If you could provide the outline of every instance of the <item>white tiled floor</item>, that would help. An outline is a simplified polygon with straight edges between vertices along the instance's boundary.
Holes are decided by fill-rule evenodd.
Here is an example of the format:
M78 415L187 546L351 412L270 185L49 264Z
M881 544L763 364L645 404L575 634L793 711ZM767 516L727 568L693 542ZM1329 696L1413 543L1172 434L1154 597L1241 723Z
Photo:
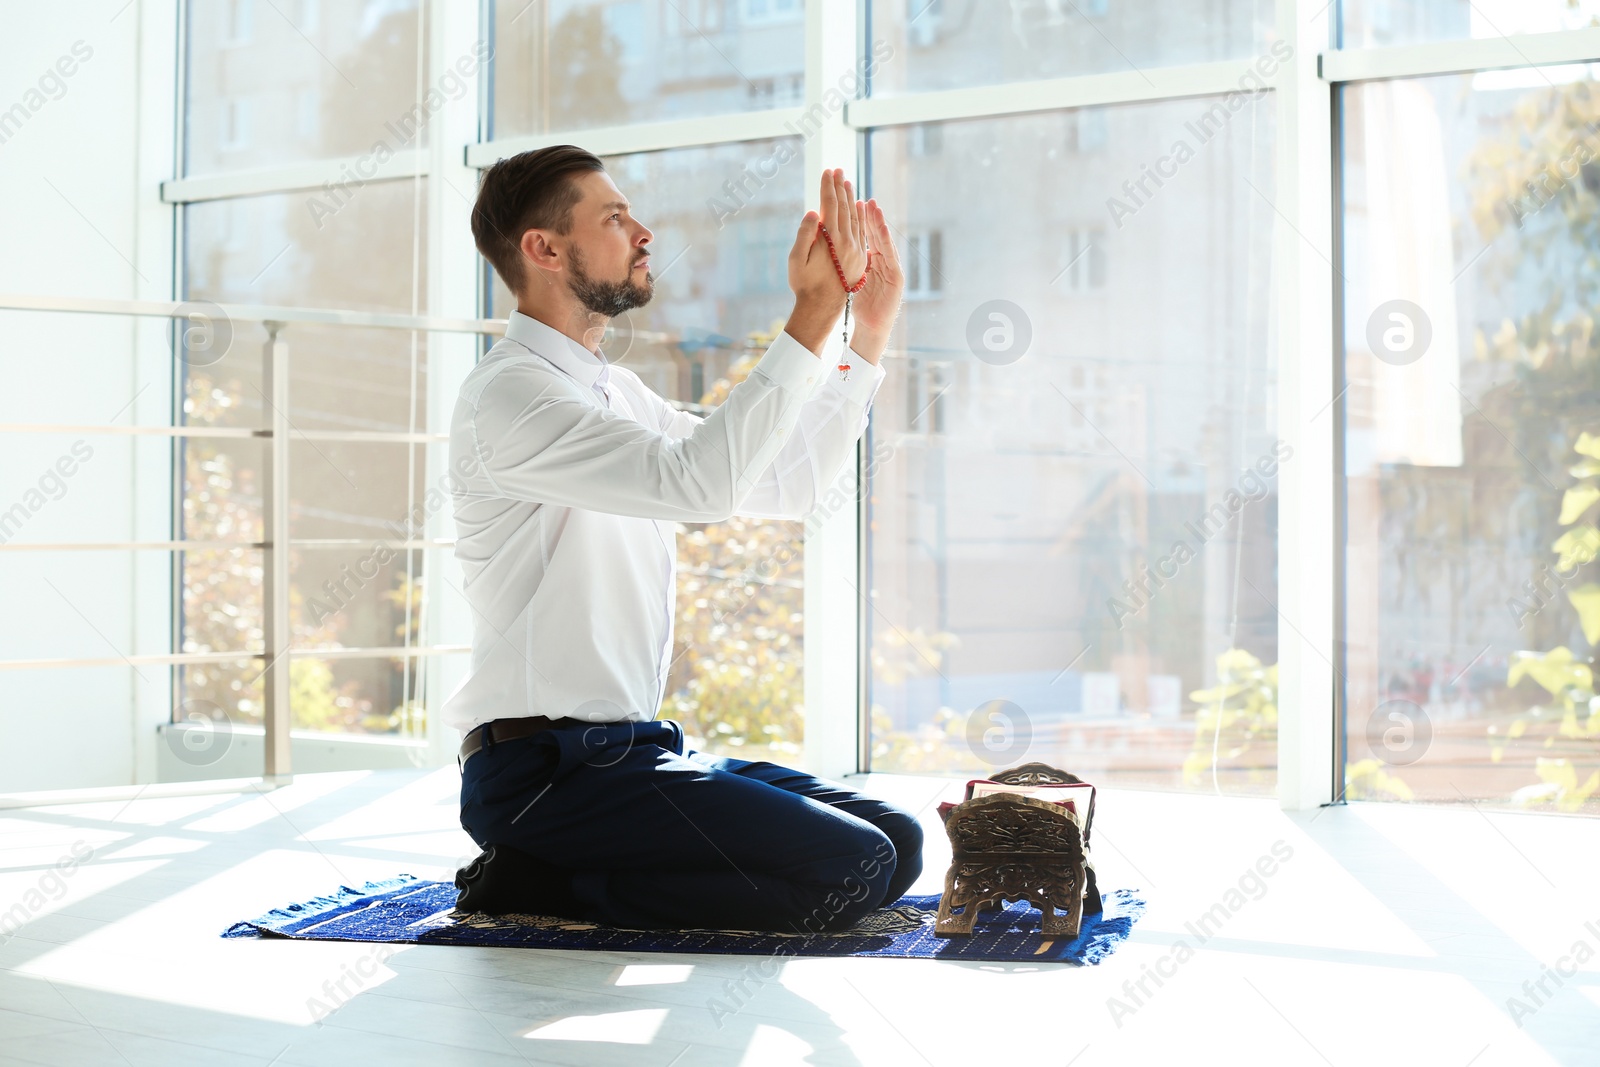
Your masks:
M456 823L457 771L313 775L268 794L156 797L0 811L0 915L20 903L30 918L0 949L0 1065L512 1064L637 1065L925 1064L940 1067L1003 1059L1056 1067L1110 1064L1512 1065L1600 1063L1600 886L1600 822L1555 817L1365 804L1290 817L1271 802L1102 790L1094 833L1105 887L1142 886L1151 904L1130 942L1101 967L863 959L790 959L220 940L222 928L275 906L401 871L442 878L477 851ZM919 892L938 892L948 854L932 802L958 792L957 783L873 775L850 784L921 812L931 841ZM91 858L59 881L49 871L76 847ZM1265 877L1251 872L1275 846L1290 856ZM1586 960L1571 978L1544 971L1575 954ZM719 1017L712 1001L731 1002L743 980L742 1008ZM1203 944L1191 930L1210 911L1214 921ZM1507 998L1520 997L1532 1012L1514 1021Z

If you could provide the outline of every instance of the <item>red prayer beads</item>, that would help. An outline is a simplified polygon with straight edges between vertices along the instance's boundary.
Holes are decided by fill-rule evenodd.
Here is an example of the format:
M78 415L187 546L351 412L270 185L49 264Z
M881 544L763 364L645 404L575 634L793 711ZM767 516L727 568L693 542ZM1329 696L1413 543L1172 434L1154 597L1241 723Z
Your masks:
M848 346L848 326L852 295L864 287L868 271L864 271L862 276L853 286L846 279L832 241L825 228L819 220L819 227L826 242L832 259L841 282L847 294L843 323L842 337L846 346ZM848 381L849 363L841 361L836 368L840 373L841 380ZM869 269L873 250L868 249L868 265Z

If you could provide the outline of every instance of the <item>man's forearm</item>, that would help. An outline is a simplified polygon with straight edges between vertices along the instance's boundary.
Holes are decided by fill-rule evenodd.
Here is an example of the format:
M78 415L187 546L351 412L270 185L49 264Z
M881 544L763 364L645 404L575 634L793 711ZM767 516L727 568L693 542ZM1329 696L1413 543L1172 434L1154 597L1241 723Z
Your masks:
M869 363L876 365L887 348L890 337L890 331L857 326L852 332L849 348Z
M844 293L841 287L838 299L802 297L797 299L792 312L783 330L820 358L822 349L830 332L838 322L844 306Z

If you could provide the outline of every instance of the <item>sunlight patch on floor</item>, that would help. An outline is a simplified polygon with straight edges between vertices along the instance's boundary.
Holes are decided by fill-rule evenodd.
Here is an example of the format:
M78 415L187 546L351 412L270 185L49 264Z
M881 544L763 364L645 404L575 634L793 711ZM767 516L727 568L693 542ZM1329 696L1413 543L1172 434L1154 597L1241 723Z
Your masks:
M522 1035L527 1039L599 1042L614 1044L645 1045L651 1044L668 1015L668 1009L662 1008L565 1017L535 1028Z
M674 984L687 982L695 968L691 965L673 965L635 964L624 966L613 985L618 986L636 986Z

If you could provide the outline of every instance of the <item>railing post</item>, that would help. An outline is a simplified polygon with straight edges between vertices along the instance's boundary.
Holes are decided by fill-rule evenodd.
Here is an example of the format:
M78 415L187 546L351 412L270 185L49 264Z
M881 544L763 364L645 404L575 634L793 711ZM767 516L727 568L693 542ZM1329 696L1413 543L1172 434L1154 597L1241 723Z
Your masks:
M265 322L268 337L263 351L263 395L267 398L270 435L263 465L263 568L262 581L265 672L263 680L264 778L275 781L287 781L292 774L290 736L290 629L289 438L289 349L281 334L283 323Z

